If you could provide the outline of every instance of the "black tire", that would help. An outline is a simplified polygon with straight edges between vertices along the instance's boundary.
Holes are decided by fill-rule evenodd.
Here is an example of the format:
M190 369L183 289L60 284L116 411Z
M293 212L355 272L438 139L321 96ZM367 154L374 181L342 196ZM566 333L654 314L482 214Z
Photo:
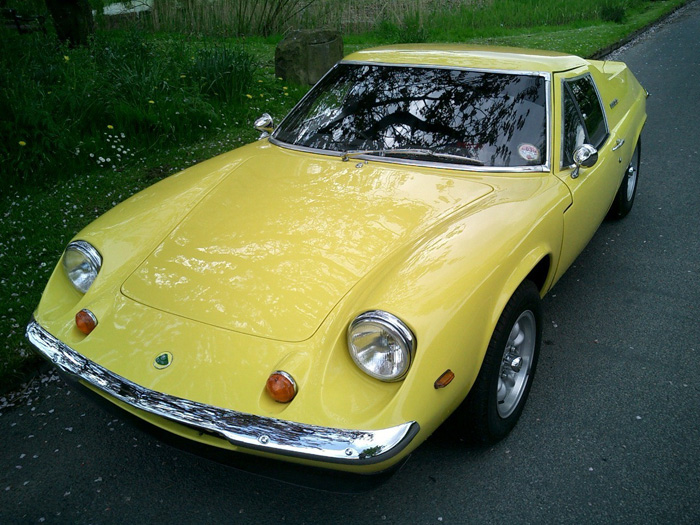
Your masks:
M540 350L542 327L542 316L541 301L537 287L530 281L524 281L510 299L500 317L492 336L476 381L460 409L459 419L467 438L478 443L487 444L494 443L502 439L514 428L524 408L534 377ZM525 338L521 344L513 344L518 340L512 341L514 334ZM521 356L520 368L513 356ZM511 391L507 390L510 383Z
M608 214L608 218L615 219L622 219L630 212L633 206L639 179L639 173L641 157L641 138L640 138L633 153L630 163L626 169L622 182Z

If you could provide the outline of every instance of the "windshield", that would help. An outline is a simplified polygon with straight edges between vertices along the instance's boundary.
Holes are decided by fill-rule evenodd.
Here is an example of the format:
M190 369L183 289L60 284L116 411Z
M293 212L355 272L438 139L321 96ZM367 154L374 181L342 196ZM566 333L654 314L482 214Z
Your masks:
M495 167L538 166L546 163L546 99L545 80L543 76L434 68L340 63L292 110L273 135L275 139L296 146L344 153L365 151L369 154L460 164L460 158L472 165ZM427 150L439 155L425 156Z

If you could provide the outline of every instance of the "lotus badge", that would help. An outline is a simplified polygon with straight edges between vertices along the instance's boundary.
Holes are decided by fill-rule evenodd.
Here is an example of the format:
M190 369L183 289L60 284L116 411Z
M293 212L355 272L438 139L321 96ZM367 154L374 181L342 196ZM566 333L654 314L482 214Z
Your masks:
M163 369L167 367L172 363L173 359L173 355L169 352L164 352L159 355L155 358L154 363L155 368L159 369Z

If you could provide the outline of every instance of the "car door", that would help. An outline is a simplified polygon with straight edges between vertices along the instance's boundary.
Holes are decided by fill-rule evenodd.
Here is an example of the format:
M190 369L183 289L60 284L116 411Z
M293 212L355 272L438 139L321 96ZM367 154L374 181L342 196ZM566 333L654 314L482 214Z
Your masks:
M572 195L572 205L564 212L564 234L561 256L557 271L557 279L562 275L590 240L608 211L619 186L621 169L616 158L607 151L616 140L609 129L603 104L592 76L586 71L577 70L555 75L553 100L555 105L555 131L561 146L554 154L553 171L569 189ZM594 166L576 170L573 161L573 150L584 144L590 144L598 150L598 160Z

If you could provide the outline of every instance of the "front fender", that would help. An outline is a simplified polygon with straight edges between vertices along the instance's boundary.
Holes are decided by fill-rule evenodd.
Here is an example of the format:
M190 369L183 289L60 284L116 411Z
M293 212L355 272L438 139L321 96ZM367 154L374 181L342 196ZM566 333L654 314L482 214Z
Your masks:
M89 291L85 295L76 291L66 278L62 269L62 258L58 262L42 296L37 312L39 321L50 326L54 320L65 315L67 308L75 313L101 294L113 295L115 283L121 283L143 260L187 213L210 191L239 165L244 157L238 152L225 154L187 169L163 180L145 189L119 204L95 220L76 235L73 240L81 239L90 243L102 254L103 264L98 277Z
M487 182L497 190L429 230L424 236L395 253L393 257L360 283L334 314L335 331L343 332L354 317L365 311L376 309L389 311L406 322L417 338L417 349L415 359L407 376L401 383L387 385L381 409L387 420L382 422L414 420L420 423L422 433L430 434L464 399L476 378L493 330L507 302L519 285L544 258L551 258L550 270L554 267L560 251L563 232L563 213L570 201L570 194L552 174L537 174L526 177L492 177ZM455 379L447 388L436 390L433 384L448 368L455 373ZM347 402L365 395L348 388L342 399ZM322 393L323 399L335 399L331 380ZM552 283L553 272L549 271L541 284L543 294ZM350 361L343 343L343 355L335 358ZM369 384L380 382L367 377L362 380Z

